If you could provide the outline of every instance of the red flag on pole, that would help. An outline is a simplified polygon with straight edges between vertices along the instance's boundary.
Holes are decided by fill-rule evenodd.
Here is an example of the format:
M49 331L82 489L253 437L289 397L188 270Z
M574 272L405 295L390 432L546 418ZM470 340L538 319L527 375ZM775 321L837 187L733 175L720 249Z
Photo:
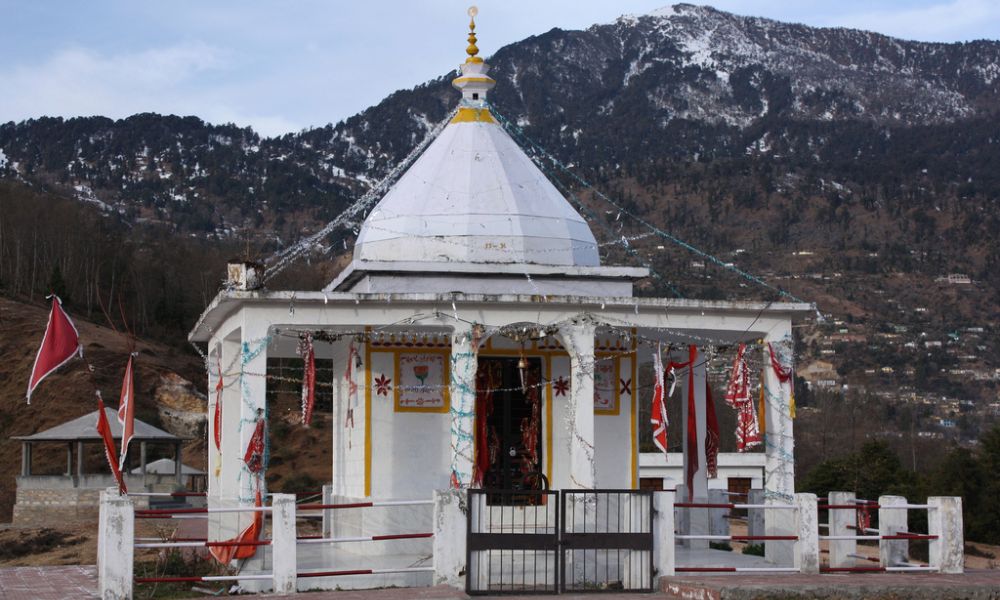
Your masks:
M686 485L690 502L694 496L693 487L694 476L699 468L699 464L697 432L697 420L694 378L694 367L698 354L696 345L689 345L688 377L688 404L687 427L687 454Z
M44 336L35 360L27 390L26 400L30 404L32 393L42 380L78 354L82 357L82 346L79 342L78 333L74 325L62 308L60 299L52 294L52 306Z
M133 374L133 355L130 355L126 368L122 386L120 402L117 414L117 418L123 429L119 462L119 470L124 470L129 444L134 434L134 414L135 408Z
M668 419L665 404L665 377L659 344L654 355L654 391L651 410L651 423L653 427L653 442L666 456L667 452L667 433Z
M98 412L97 431L103 440L105 455L114 476L119 486L119 489L122 494L127 494L127 490L122 473L115 459L115 448L109 422L106 415L105 406L99 394L98 396Z

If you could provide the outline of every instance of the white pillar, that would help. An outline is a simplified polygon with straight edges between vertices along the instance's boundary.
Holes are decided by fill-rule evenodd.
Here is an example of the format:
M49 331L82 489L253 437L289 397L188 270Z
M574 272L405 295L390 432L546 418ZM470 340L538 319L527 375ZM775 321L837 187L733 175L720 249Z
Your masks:
M570 356L571 384L570 396L567 408L567 419L571 429L569 433L570 487L578 489L593 489L596 484L594 399L594 336L596 328L592 321L580 320L570 325L561 327L560 334Z
M237 329L218 341L218 355L224 374L224 387L222 394L221 452L217 453L214 446L214 438L209 441L208 457L213 461L209 464L207 506L233 508L238 504L241 467L244 454L240 444L239 430L241 417L241 388L239 380L240 358L240 333ZM232 539L239 533L242 520L239 513L210 513L208 517L208 540L221 541ZM214 387L207 391L214 397ZM208 417L210 422L214 420L214 413ZM217 363L214 368L217 374L219 368Z
M818 519L817 498L815 494L807 493L800 493L795 495L795 515L797 535L798 539L794 544L794 565L801 573L810 574L818 574L820 566L818 528Z
M682 412L680 427L683 434L683 471L682 476L686 487L687 475L689 434L687 425L689 410L689 393L693 389L694 395L696 426L696 445L698 467L693 476L692 484L687 496L679 501L686 502L690 497L704 502L708 498L707 470L707 460L705 450L705 441L707 429L706 406L706 367L704 355L697 347L693 352L689 351L679 362L693 361L694 369L682 368L678 374L678 384L681 388Z
M900 532L908 532L907 519L908 510L904 508L891 508L893 507L907 504L906 498L901 496L880 496L878 500L879 506L879 536L896 535ZM908 561L909 542L903 538L902 540L880 540L879 544L880 552L880 566L885 567L897 566Z
M471 484L474 458L475 407L476 397L475 389L477 368L477 349L472 346L472 326L464 323L458 323L453 330L450 362L451 378L450 386L451 448L452 458L451 462L452 480L457 482L460 487L466 488Z
M654 531L653 560L658 578L675 576L675 523L674 514L675 492L665 491L655 491L653 495L654 519ZM656 583L656 589L660 589L659 578Z
M773 346L776 356L785 368L789 368L793 362L791 324L789 320L767 334L762 351L763 377L765 388L765 504L792 504L794 500L794 443L793 424L790 413L790 399L791 387L789 383L782 384L772 368L767 342ZM782 536L795 534L796 528L793 511L785 509L765 510L765 527L766 535ZM765 544L765 557L768 562L775 565L790 565L794 560L792 543L768 540Z
M937 540L930 540L929 551L930 565L936 567L943 573L962 573L964 569L964 544L962 502L962 497L929 497L927 503L931 507L928 513L928 534L938 536Z
M272 557L273 591L277 594L290 594L296 592L297 578L296 513L295 498L294 494L273 494L272 499L272 541L271 545Z
M828 526L827 531L829 536L843 536L866 535L866 533L852 528L857 526L857 510L837 509L829 509L828 514ZM857 540L830 540L829 545L829 565L834 568L843 568L853 566L855 560L851 555L857 553ZM856 496L855 492L844 492L830 491L827 499L829 505L855 505Z
M266 470L254 475L244 465L245 452L253 436L258 416L266 421L266 374L268 350L268 326L252 319L249 312L244 310L241 331L241 348L237 365L240 375L237 383L240 399L237 405L239 409L237 464L239 485L236 490L236 504L246 507L253 506L258 486L262 499L267 499ZM244 562L242 572L250 574L268 571L264 551L258 551ZM247 591L260 592L267 588L266 582L248 580L239 582ZM235 513L238 517L238 530L242 530L251 524L254 517L252 512ZM228 405L230 412L234 412L232 405ZM267 436L265 432L265 445Z
M467 523L468 503L466 489L450 489L448 490L435 490L434 495L433 524L433 547L434 581L435 585L444 584L464 590L466 573Z
M119 494L117 487L111 487L101 492L100 501L97 564L98 562L99 595L102 600L129 600L133 597L134 529L134 508L130 498Z
M238 405L240 416L238 458L240 464L238 496L241 504L247 506L253 506L258 476L250 473L242 464L246 449L254 433L258 411L264 411L261 418L266 414L266 378L262 375L266 373L268 327L249 321L248 311L244 311L244 322L241 331L241 345L237 368L240 374L237 384L241 400ZM259 478L262 495L266 493L265 473L260 473Z

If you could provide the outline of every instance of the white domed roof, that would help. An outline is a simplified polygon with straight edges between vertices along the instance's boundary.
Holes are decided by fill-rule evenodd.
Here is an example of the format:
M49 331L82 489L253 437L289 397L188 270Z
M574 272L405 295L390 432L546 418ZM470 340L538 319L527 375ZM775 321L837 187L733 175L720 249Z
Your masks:
M498 124L486 110L463 107L455 118L383 198L364 222L355 245L354 259L366 261L420 261L486 263L528 263L554 265L598 266L599 256L595 238L584 220Z

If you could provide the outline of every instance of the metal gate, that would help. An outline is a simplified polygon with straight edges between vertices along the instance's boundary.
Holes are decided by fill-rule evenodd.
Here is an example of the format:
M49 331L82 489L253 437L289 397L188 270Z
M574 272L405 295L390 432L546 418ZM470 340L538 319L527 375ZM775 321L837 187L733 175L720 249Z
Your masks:
M560 542L563 548L562 563L561 590L575 592L653 592L653 510L651 490L562 490L562 518Z
M491 490L469 489L466 590L470 594L554 594L562 592L653 592L653 563L652 492L640 490L564 490L561 495L555 491Z
M500 490L469 489L467 540L466 587L467 594L554 594L559 592L559 497L556 491Z

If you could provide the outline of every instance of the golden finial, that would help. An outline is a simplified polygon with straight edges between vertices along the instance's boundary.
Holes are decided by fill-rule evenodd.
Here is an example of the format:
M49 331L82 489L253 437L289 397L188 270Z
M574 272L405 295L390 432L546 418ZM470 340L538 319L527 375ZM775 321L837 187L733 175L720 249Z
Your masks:
M469 23L470 32L467 41L470 43L466 50L469 57L466 62L482 62L482 59L477 56L479 50L477 46L476 47L477 38L475 34L475 24L474 19L478 12L478 8L474 5L469 7L467 13L470 17L470 25Z

